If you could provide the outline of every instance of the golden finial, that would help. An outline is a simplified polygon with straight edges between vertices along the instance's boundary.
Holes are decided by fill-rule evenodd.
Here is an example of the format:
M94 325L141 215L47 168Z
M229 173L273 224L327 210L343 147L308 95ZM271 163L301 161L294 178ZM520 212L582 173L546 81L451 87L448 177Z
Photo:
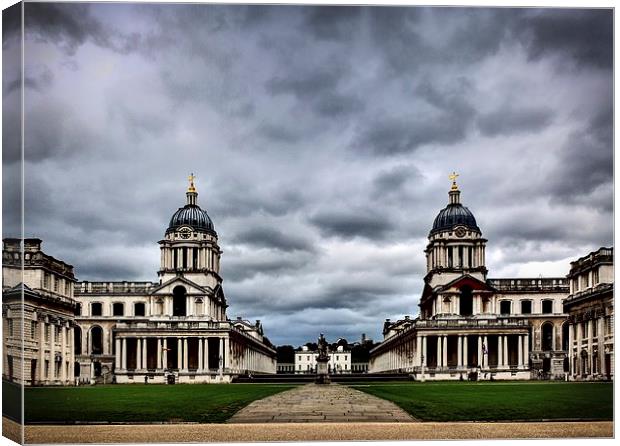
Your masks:
M451 190L458 190L458 187L456 183L456 178L460 175L453 171L453 173L449 175L449 179L453 181L452 182Z
M188 178L189 182L188 192L196 192L194 181L195 177L193 173L191 173Z

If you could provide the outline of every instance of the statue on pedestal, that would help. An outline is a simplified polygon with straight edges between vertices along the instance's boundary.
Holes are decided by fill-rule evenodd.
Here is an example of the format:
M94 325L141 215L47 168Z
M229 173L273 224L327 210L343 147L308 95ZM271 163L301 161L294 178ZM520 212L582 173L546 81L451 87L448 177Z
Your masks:
M318 384L329 384L330 382L328 366L329 359L328 352L328 347L327 342L324 337L323 333L321 333L317 343L318 345L317 349L318 353L317 360L317 375L315 381Z

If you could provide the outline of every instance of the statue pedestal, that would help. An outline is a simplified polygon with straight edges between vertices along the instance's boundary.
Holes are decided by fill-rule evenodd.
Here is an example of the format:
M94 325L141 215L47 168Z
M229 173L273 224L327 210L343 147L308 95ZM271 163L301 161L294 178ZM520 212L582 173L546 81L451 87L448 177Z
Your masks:
M317 358L317 375L314 383L321 384L330 384L330 379L328 369L328 364L329 358Z

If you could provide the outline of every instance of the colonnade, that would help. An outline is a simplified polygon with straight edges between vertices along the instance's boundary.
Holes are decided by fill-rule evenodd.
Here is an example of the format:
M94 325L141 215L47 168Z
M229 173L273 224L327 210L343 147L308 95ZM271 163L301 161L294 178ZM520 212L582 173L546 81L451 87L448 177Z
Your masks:
M413 367L429 368L429 356L434 359L431 369L465 369L473 367L479 367L483 370L496 369L527 369L529 365L529 334L473 334L469 335L463 334L454 335L442 334L422 334L402 341L382 353L374 357L371 366L371 372L379 372L397 370L407 371ZM489 339L492 335L497 338L497 346L493 353L497 363L489 364ZM516 337L516 364L510 362L509 338ZM456 337L456 349L449 348L449 338L452 346ZM429 345L430 338L435 344L433 353ZM475 355L469 350L475 345ZM456 360L454 360L454 353L456 353Z
M255 372L274 373L276 360L247 344L235 341L227 336L143 336L139 337L129 336L115 338L115 362L117 371L128 371L128 339L135 339L136 344L135 355L135 367L132 371L145 371L149 369L148 364L149 350L148 340L156 339L155 371L162 371L169 368L169 354L175 354L170 350L176 350L176 368L181 372L187 372L194 371L198 373L214 371L221 373L227 372L236 373L241 373L247 370ZM190 369L190 354L189 343L195 340L198 344L197 353L197 361L191 361L198 365ZM209 365L209 358L215 356L218 360L215 368L213 362ZM209 350L215 346L217 346L214 352ZM175 342L175 346L169 344ZM212 341L217 338L217 342Z
M220 259L219 252L216 247L205 246L203 247L188 246L184 247L174 247L164 246L161 250L161 264L164 269L176 270L191 269L206 269L218 272L220 267Z
M427 251L427 271L440 267L447 268L454 267L476 268L485 265L485 252L484 245L481 241L474 240L468 243L462 243L456 244L452 243L448 244L444 243L440 240L433 242L433 246Z
M36 378L40 383L47 382L60 381L63 383L73 379L74 349L74 331L69 322L61 320L54 323L45 317L41 317L38 321L39 335L37 366L35 373ZM60 366L58 372L56 369L56 353L58 353L60 358ZM56 336L56 327L59 327L59 336ZM49 333L46 341L46 333L49 329ZM50 352L47 355L46 350Z

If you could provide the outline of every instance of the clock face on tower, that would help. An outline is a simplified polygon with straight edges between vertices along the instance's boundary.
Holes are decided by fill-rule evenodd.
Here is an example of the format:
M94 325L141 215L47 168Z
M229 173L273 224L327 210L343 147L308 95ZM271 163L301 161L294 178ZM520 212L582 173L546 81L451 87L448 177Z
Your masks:
M455 230L455 235L458 237L464 237L466 233L466 232L465 228L461 227L457 227Z
M191 228L184 226L186 227L181 227L179 230L180 237L184 239L189 239L191 236L192 231Z

